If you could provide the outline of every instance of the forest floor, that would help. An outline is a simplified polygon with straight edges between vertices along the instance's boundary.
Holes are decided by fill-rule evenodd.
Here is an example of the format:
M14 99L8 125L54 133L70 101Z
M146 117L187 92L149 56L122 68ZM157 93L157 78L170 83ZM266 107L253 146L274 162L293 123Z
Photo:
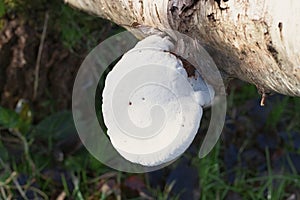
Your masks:
M124 30L110 22L73 10L59 1L20 1L16 0L6 1L0 0L0 173L0 199L167 199L227 199L231 200L248 199L277 199L296 200L300 198L300 99L278 95L269 96L264 107L260 107L260 98L254 86L237 80L232 81L228 90L226 121L221 138L212 152L205 158L199 159L197 155L202 137L201 133L205 132L209 123L210 111L205 112L197 138L183 156L171 165L158 171L142 174L128 174L106 167L90 155L82 145L77 135L72 118L71 105L72 90L77 71L88 52L107 37Z

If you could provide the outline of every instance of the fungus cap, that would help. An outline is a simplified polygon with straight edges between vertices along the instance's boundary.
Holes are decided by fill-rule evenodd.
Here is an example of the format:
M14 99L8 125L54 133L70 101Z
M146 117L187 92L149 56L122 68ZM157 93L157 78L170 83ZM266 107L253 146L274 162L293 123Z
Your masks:
M181 155L189 146L192 142L198 130L203 111L202 106L209 105L214 96L213 88L205 83L198 72L195 71L195 77L188 77L187 73L180 59L170 52L174 49L174 45L168 37L161 37L157 35L152 35L137 43L135 47L124 55L107 76L103 93L103 103L102 107L104 122L108 129L107 133L115 149L126 159L132 162L146 166L157 166L172 161Z

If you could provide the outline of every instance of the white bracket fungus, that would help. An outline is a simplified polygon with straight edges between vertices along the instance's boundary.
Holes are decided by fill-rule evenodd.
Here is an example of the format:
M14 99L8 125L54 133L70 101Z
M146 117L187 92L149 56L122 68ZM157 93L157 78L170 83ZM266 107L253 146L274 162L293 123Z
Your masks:
M108 129L107 133L114 147L123 157L129 161L146 166L156 166L172 161L181 155L188 147L192 142L198 130L203 111L202 107L209 106L214 96L214 91L212 87L204 82L199 73L193 68L192 76L180 56L176 56L174 52L174 45L168 36L163 37L156 35L152 35L137 43L135 47L124 55L107 76L103 93L103 111L104 121Z

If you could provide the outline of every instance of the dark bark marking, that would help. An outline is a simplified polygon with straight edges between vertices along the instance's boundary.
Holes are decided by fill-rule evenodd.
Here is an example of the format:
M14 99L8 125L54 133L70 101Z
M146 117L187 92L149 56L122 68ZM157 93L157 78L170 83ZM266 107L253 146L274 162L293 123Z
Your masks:
M201 3L201 0L169 0L168 7L168 21L172 28L176 30L184 33L188 32L191 28L190 24L194 24L191 21L193 18L195 11L197 11L197 6L200 1Z
M157 16L160 23L162 23L160 18L159 15L158 9L156 3L155 6L155 11Z
M268 45L267 43L267 48L268 50L271 54L274 59L275 59L276 63L278 63L279 65L278 52L273 46L272 41L270 41Z
M281 65L282 66L279 58L278 55L279 54L277 50L273 47L273 43L268 29L267 30L264 34L266 43L267 49L271 54L275 61L281 69Z
M212 22L216 22L217 20L215 18L214 13L210 13L212 14L207 15L208 20Z
M229 7L224 7L226 8L222 7L221 6L221 1L226 2L230 1L228 0L215 0L215 2L217 2L219 9L222 11L229 9Z
M260 50L261 48L258 42L256 42L256 45Z
M144 7L143 0L139 0L139 2L141 5L140 13L141 13L142 18L143 22L145 18L144 17Z
M183 7L181 8L181 12L185 12L194 6L196 2L197 4L198 0L194 0L190 3L192 4L183 4Z
M170 10L172 14L179 15L187 10L194 5L196 1L199 1L197 0L170 0Z
M281 41L282 39L283 41L283 36L282 32L283 28L283 24L284 23L280 22L279 21L278 26L280 34Z

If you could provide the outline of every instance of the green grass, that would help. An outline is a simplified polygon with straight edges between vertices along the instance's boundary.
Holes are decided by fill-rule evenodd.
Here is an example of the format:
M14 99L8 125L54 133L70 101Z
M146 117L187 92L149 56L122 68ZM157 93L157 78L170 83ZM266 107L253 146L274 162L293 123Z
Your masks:
M236 172L238 177L233 184L228 183L225 179L228 172L223 170L223 162L220 158L220 151L221 145L219 142L217 146L207 157L200 160L195 158L193 163L197 168L199 173L201 189L201 199L225 199L229 192L235 192L243 199L263 200L266 199L279 200L288 198L290 194L286 190L291 187L300 188L300 175L295 172L293 173L283 173L273 172L271 164L269 150L265 150L266 161L267 165L267 174L262 175L242 168L238 166L232 170Z
M220 140L217 145L208 156L200 160L196 157L192 163L197 167L199 173L201 189L201 199L225 199L230 192L234 192L239 195L242 199L251 199L255 200L260 199L287 199L292 193L288 192L290 187L300 188L300 176L296 171L290 159L289 165L293 172L277 172L273 171L269 150L265 148L265 155L267 166L267 174L261 174L242 167L241 160L238 161L238 165L229 171L224 171L224 162L221 155L224 150L225 146ZM286 125L285 131L300 131L299 125L300 117L299 119L300 113L299 107L300 103L300 98L284 97L281 100L276 102L268 116L265 129L268 131L272 130L277 131L280 123L285 123ZM255 87L250 85L244 84L237 94L233 88L234 92L229 95L228 100L229 107L228 111L230 116L231 109L237 106L242 105L249 100L259 98L259 95L255 91ZM226 181L226 176L231 172L235 172L237 177L233 184ZM239 157L246 146L249 146L249 141L245 137L245 144L240 147L239 152ZM289 144L284 144L282 149L288 152L292 152L294 151Z

